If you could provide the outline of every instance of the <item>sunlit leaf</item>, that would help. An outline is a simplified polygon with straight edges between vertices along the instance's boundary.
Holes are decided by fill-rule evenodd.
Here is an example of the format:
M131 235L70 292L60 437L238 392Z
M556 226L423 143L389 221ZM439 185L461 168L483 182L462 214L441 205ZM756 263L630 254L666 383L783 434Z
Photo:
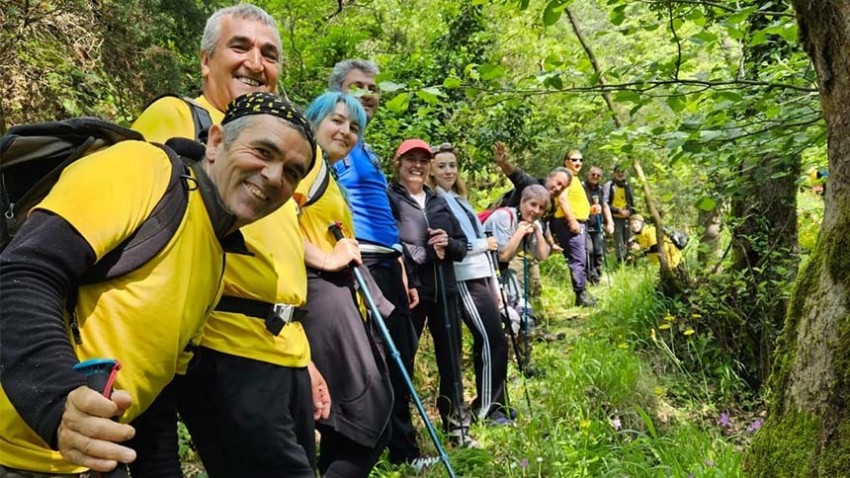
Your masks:
M454 76L450 76L445 79L443 83L443 87L449 89L459 88L462 84L462 80Z
M481 79L485 81L491 81L499 78L503 76L504 72L503 68L499 65L493 64L482 64L478 69Z
M671 110L677 113L682 112L685 108L685 103L681 96L670 96L665 99L667 104L671 109Z
M562 15L564 8L564 0L550 0L544 9L543 14L543 21L544 25L549 26L555 24L559 20Z
M392 93L397 91L406 87L406 84L401 84L390 81L384 81L379 83L379 87L382 92L387 93Z
M404 92L395 96L393 99L386 103L386 107L393 112L399 113L407 110L409 105L409 93Z
M626 5L619 5L613 9L609 17L612 24L618 26L624 22L625 18L625 11Z
M699 209L703 211L711 211L715 209L717 205L716 201L710 197L704 196L697 201L696 206Z

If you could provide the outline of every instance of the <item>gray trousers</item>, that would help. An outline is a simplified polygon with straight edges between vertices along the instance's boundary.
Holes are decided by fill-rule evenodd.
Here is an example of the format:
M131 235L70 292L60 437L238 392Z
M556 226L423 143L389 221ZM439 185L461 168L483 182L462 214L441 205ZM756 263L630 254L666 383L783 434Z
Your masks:
M628 245L631 235L628 218L623 218L613 217L614 227L614 241L617 258L618 263L624 261L628 253Z

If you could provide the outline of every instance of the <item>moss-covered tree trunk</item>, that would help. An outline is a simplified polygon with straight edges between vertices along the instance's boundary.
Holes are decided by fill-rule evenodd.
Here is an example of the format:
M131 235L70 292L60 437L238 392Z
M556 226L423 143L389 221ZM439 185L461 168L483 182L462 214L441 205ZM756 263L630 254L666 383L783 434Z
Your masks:
M750 477L816 477L831 478L850 477L850 3L845 0L794 0L799 26L800 38L817 71L823 113L828 127L829 183L825 200L825 212L818 245L810 260L797 279L783 332L778 345L772 377L768 420L755 437L746 461L746 470Z

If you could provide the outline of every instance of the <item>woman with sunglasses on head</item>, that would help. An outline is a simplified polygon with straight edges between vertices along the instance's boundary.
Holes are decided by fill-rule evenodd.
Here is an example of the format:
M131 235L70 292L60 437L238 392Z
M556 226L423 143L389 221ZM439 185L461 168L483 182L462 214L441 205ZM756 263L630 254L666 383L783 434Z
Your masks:
M447 142L431 150L435 154L431 164L429 183L446 202L461 227L469 245L466 257L461 261L453 263L463 317L474 338L473 351L477 398L472 402L478 418L498 424L511 424L515 412L508 407L506 383L508 348L502 326L497 293L498 287L493 272L493 266L488 255L497 250L498 245L495 237L485 237L483 226L474 210L467 200L467 188L459 173L457 156L454 147Z
M394 156L395 178L388 188L390 203L397 222L410 287L418 290L419 303L411 312L411 317L418 336L423 332L426 322L433 339L440 380L437 405L446 431L452 444L462 446L478 446L468 435L469 419L463 400L460 359L461 332L457 315L456 286L452 262L463 259L467 252L466 239L444 199L432 191L426 184L433 155L430 146L420 139L408 139L401 143Z
M313 126L317 143L321 148L327 168L315 168L301 183L294 196L303 204L299 214L299 224L305 239L305 262L307 266L308 292L306 316L303 320L315 365L324 376L331 396L330 412L327 418L318 420L316 427L321 434L318 468L323 477L367 477L377 461L389 438L388 426L393 399L386 365L373 337L371 321L365 320L358 305L358 299L349 264L361 264L361 256L354 236L352 215L343 192L330 171L332 165L347 155L361 137L366 124L365 112L359 101L353 97L339 92L328 92L315 99L304 113ZM346 238L337 241L329 229L329 224L340 224Z

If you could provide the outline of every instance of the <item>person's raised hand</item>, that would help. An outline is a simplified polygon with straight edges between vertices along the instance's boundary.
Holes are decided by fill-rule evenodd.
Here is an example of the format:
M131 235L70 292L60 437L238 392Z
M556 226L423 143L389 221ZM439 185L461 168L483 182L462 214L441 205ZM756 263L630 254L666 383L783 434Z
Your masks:
M135 436L135 430L132 426L113 421L113 417L118 417L130 406L133 398L127 393L118 389L112 393L111 399L86 386L80 386L68 394L64 410L58 430L57 439L60 452L67 461L98 471L110 471L116 468L119 462L130 463L136 459L136 452L132 449L118 444Z

